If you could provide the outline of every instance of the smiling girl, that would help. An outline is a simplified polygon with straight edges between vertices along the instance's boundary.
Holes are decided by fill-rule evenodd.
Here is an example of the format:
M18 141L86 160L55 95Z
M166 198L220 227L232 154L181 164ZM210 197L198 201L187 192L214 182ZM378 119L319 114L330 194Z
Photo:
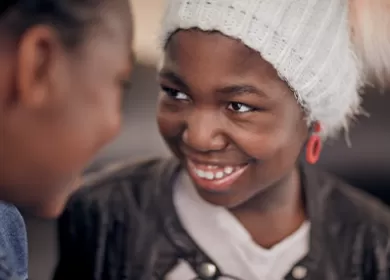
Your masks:
M161 38L164 54L159 73L160 93L157 118L161 134L176 157L171 160L153 160L133 165L124 165L92 178L87 187L75 196L60 221L60 259L55 279L167 279L171 280L214 279L274 280L287 279L353 279L388 280L390 255L390 217L387 207L330 175L312 168L320 156L322 142L348 126L350 119L360 112L359 69L351 44L348 19L348 2L341 0L292 1L288 0L170 0L166 15Z

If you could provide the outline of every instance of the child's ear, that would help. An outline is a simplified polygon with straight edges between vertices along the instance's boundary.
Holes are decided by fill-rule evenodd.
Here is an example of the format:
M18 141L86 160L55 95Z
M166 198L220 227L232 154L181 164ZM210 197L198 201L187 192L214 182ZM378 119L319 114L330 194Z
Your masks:
M60 43L57 35L53 28L45 26L38 26L30 29L21 37L17 58L17 78L16 82L17 90L17 100L19 105L31 108L37 108L42 106L50 98L51 76L50 74L55 64L55 58L60 47Z

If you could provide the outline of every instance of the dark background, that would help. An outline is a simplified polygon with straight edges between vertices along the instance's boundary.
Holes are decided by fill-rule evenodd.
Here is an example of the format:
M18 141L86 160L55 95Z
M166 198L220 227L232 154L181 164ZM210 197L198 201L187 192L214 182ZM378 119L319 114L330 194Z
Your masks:
M372 115L368 118L364 117L360 118L350 132L353 147L347 148L343 136L337 141L327 143L319 165L326 169L339 175L354 185L374 194L384 201L390 204L390 131L389 127L390 115L390 94L381 94L371 91L364 96L364 108ZM135 84L132 90L126 95L123 109L125 117L122 134L98 156L90 168L90 171L105 163L122 158L136 159L159 155L169 155L158 133L154 117L158 88L155 80L156 74L154 68L144 65L137 65L134 77ZM55 221L46 221L26 216L29 238L30 280L49 280L56 261L56 250Z

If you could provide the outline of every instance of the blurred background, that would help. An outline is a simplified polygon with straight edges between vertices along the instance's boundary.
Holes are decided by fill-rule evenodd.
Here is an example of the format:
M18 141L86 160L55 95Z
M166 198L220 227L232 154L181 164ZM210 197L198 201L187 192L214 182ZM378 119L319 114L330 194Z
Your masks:
M159 55L156 42L161 16L165 2L164 0L132 0L136 25L135 51L138 59L134 75L134 85L131 91L125 94L123 110L124 118L123 130L120 136L95 159L89 169L91 171L109 162L124 158L136 159L148 157L169 155L158 133L154 117L158 87L155 80L156 74L155 65ZM322 167L340 176L352 184L378 197L390 205L390 108L390 92L386 94L380 94L374 90L368 90L364 97L364 107L371 117L363 117L357 120L355 125L350 132L352 147L348 148L343 137L327 144L320 163ZM37 219L29 216L25 216L27 225L29 238L30 280L49 280L56 263L56 222Z

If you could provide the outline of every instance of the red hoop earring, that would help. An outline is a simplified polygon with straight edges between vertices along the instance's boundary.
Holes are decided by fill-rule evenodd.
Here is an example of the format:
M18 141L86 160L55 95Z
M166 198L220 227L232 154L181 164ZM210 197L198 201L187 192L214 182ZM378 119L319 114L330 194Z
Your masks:
M311 135L308 141L306 148L306 159L308 163L313 164L317 163L320 157L321 152L322 148L322 144L320 136L318 135L321 130L321 126L317 121L314 126L313 130L313 135Z

